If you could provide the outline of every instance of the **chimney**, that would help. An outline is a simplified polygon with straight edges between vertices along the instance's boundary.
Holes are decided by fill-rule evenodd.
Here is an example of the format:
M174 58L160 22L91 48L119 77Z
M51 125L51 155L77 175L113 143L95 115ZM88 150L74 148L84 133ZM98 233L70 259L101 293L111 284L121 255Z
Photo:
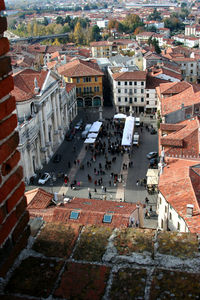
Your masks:
M34 87L35 85L34 90L35 94L38 94L39 93L39 89L38 84L36 77L35 76L34 83Z
M193 212L194 206L193 204L187 204L187 212L186 210L187 217L192 217L193 216Z

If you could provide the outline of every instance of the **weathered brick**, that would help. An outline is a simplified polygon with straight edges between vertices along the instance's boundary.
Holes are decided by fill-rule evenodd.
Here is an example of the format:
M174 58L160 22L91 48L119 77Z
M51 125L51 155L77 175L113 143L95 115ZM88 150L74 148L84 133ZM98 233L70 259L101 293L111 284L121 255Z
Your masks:
M0 269L0 277L5 277L7 272L9 269L13 264L15 260L19 254L21 250L25 248L27 244L28 238L30 234L30 228L28 225L25 230L23 232L20 238L16 244L15 247L13 247L11 252L9 254L7 258L1 266Z
M17 204L16 209L16 215L19 219L20 217L24 212L27 206L27 201L25 196L24 196L21 201Z
M18 240L22 232L23 232L29 221L29 212L27 211L26 210L16 226L13 232L12 233L12 239L14 245Z
M0 34L1 34L5 31L7 30L7 21L6 17L0 17Z
M20 154L18 150L16 150L14 154L4 163L3 162L2 169L2 175L5 176L10 173L11 170L16 166L20 159Z
M5 10L5 5L4 0L0 0L0 11L3 10Z
M7 38L4 37L0 39L0 56L6 54L9 50L9 42Z
M5 119L7 120L1 122L0 125L0 139L3 139L10 135L14 130L16 128L17 124L17 118L16 114L11 115L8 119Z
M19 183L22 180L23 176L23 170L21 166L19 166L16 171L12 174L2 186L0 189L0 196L1 194L0 200L0 202L1 204L12 191Z
M16 106L16 104L15 97L12 96L10 97L6 100L4 102L0 103L0 121L2 120L9 115L15 110Z
M0 232L0 246L8 236L10 232L17 222L16 212L14 210L8 217L5 222L1 225Z
M11 75L5 78L5 79L0 81L0 99L9 94L14 88L14 83L13 78Z
M7 213L6 204L5 204L1 206L0 209L0 224L2 224L6 217Z
M17 147L19 143L19 136L18 132L14 132L14 134L4 143L0 146L0 164L2 164L6 159L8 157L14 152Z
M25 189L25 185L23 181L20 185L15 191L9 198L8 200L7 198L6 204L8 213L12 210L14 206L18 203L24 194Z
M1 64L0 73L0 78L4 78L2 77L5 76L9 74L12 70L11 63L11 58L9 56L5 56L1 58L0 59L0 66Z

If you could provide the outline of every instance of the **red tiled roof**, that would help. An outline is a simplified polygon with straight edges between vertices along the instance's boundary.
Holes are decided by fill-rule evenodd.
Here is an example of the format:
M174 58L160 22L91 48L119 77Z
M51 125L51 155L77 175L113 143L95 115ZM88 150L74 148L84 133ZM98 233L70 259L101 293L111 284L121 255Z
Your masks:
M160 90L161 94L165 95L169 95L181 93L182 92L192 86L191 85L191 84L187 82L183 81L179 82L175 82L166 84L161 84L160 86Z
M152 76L148 74L147 77L146 85L146 89L154 89L162 83L167 83L168 81L166 80L154 77L152 77Z
M96 63L88 61L84 61L79 59L77 59L59 67L58 68L58 72L62 75L63 75L67 77L72 77L91 76L102 76L104 75L101 71L99 67Z
M40 188L36 188L38 189L35 189L25 192L25 195L27 199L27 205L28 209L43 209L47 208L49 204L50 204L53 197L53 196L51 193L47 192L44 190Z
M46 220L54 222L77 223L85 225L89 224L100 225L98 224L114 227L127 227L131 215L136 209L136 204L132 203L124 203L112 201L91 199L78 198L74 198L69 203L59 206L52 208L46 208L44 202L44 208L38 209L34 207L30 211L31 216L42 216ZM112 223L103 223L102 221L105 214L112 215ZM70 219L70 215L72 211L79 212L79 216L77 220ZM30 209L30 207L27 208Z
M77 86L73 83L66 83L66 90L68 93L75 87Z
M164 169L162 174L160 175L159 184L159 190L166 200L186 222L188 226L190 231L193 232L200 233L200 211L199 206L192 183L189 173L190 167L194 166L200 163L200 160L172 159L168 159L167 165ZM193 216L191 217L187 217L187 204L191 204L194 205Z
M21 102L32 98L35 96L34 87L35 89L34 80L36 78L38 83L38 87L41 89L44 82L46 78L48 71L43 70L40 72L30 69L25 69L13 75L14 83L14 90L10 93L15 97L17 102Z
M116 73L112 75L114 80L123 81L129 80L130 81L134 80L137 81L142 81L140 80L145 81L146 79L146 71L134 71L132 72L128 72Z

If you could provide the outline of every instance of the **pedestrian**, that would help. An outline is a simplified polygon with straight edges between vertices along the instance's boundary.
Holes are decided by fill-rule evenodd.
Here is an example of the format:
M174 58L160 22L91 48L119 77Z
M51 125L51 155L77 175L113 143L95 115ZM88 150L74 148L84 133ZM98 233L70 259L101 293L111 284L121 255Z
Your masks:
M77 160L77 164L79 165L80 164L80 160L78 158Z
M145 202L148 206L149 200L146 196L145 201Z
M136 224L135 222L137 229L139 226L139 220L136 220Z
M136 183L137 186L139 186L139 180L137 180Z
M152 212L152 204L150 207L150 212Z
M101 186L102 191L103 193L104 187L104 186Z
M111 180L109 180L109 186L111 186Z
M94 168L94 174L96 174L96 168Z
M94 192L97 193L97 189L95 188L94 187Z
M97 184L97 180L94 181L95 187Z
M107 190L107 189L105 186L104 188L105 194Z
M72 182L70 186L72 190L73 187L73 183Z
M89 192L89 199L91 199L92 195L91 196L91 192Z

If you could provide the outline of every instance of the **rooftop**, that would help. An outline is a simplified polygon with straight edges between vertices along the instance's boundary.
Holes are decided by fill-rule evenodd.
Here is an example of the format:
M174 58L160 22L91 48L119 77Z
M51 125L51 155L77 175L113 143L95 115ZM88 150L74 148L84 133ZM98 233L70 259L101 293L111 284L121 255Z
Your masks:
M200 267L198 252L198 240L195 234L164 232L157 233L155 230L130 228L113 230L109 227L66 225L68 224L46 223L36 236L31 237L28 248L16 263L13 269L2 284L1 300L16 299L33 299L38 300L42 298L62 299L115 299L155 299L167 297L173 293L175 299L183 299L185 295L190 294L193 299L198 298L200 287Z
M119 81L124 81L128 80L130 81L134 80L138 81L142 80L140 81L145 81L146 79L146 71L135 71L131 72L127 72L115 73L113 75L113 79Z
M72 77L91 76L103 76L103 74L100 69L97 63L95 63L90 61L86 61L79 59L77 59L59 67L58 68L58 72L62 75L66 76L67 77Z

